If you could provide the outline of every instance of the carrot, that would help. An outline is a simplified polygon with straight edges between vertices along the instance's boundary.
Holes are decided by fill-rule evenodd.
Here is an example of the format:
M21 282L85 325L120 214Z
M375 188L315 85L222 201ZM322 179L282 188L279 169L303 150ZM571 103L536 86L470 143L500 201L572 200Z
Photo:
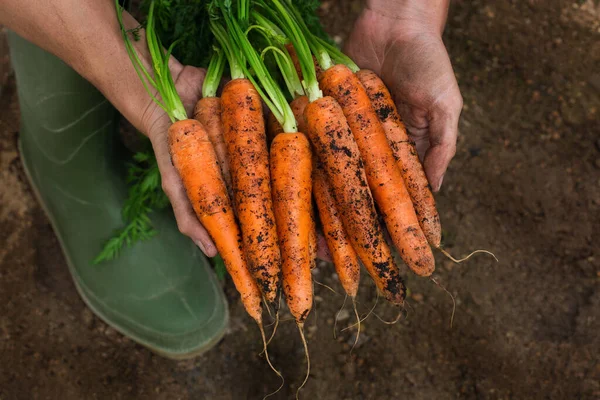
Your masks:
M291 102L290 105L296 121L299 132L307 132L307 126L306 121L304 117L304 111L309 102L308 96L304 95L298 97Z
M278 290L281 261L271 197L269 162L261 100L253 84L248 79L234 79L225 85L221 98L224 135L227 146L228 161L231 169L235 204L242 232L243 242L249 266L267 301L271 303L275 301Z
M410 197L382 126L366 92L357 76L346 65L338 64L324 71L319 78L321 88L325 94L333 97L339 104L347 120L363 160L368 182L376 202L380 209L391 237L405 263L419 276L430 276L436 267L431 249L421 228Z
M313 191L319 213L325 239L332 258L333 263L340 282L347 295L354 299L357 293L358 289L360 274L360 265L355 251L350 242L337 209L332 191L325 175L321 164L318 162L313 171Z
M218 97L204 97L197 102L192 116L197 120L205 127L216 154L222 177L226 184L230 197L233 198L231 176L227 159L227 149L223 134L223 129L221 119L221 99Z
M322 170L322 166L313 159L313 192L316 202L328 247L332 255L334 266L340 278L340 281L346 292L350 297L354 297L357 293L360 268L357 257L347 238L340 219L339 218L329 185ZM304 132L308 131L307 123L304 114L305 109L309 102L308 96L300 96L290 103L299 131ZM314 241L314 248L313 253L316 258L316 231L313 227ZM324 213L329 214L324 217ZM334 235L335 239L331 240Z
M272 112L269 112L267 118L267 138L269 145L271 144L275 137L279 134L283 132L283 129L281 125L277 120L275 116Z
M303 76L300 61L297 53L292 43L287 43L285 46L289 53L297 73L302 81ZM315 57L313 55L313 62L315 70L316 76L318 77L322 71L317 62Z
M181 120L171 125L168 132L169 149L173 163L181 178L188 197L199 220L211 236L240 295L245 308L249 314L258 324L262 326L261 303L261 295L258 287L247 267L241 245L241 234L234 215L225 185L220 172L217 156L206 130L197 120Z
M320 160L332 189L338 209L345 229L355 250L378 288L389 301L396 304L402 304L405 296L405 287L384 237L375 209L373 199L366 180L366 175L356 142L353 137L341 107L332 97L323 97L307 105L304 114L307 120L309 137Z
M302 133L283 133L278 135L272 143L270 156L271 178L274 208L280 247L282 255L282 269L283 289L286 296L288 307L298 324L303 324L312 307L313 296L311 275L310 271L312 262L311 252L312 208L311 196L312 186L312 164L310 144Z
M373 71L363 69L355 73L364 87L383 127L411 198L421 227L429 243L436 248L440 248L441 238L441 227L439 215L435 204L435 200L415 147L415 143L410 139L401 118L398 113L394 102L389 91L381 79Z

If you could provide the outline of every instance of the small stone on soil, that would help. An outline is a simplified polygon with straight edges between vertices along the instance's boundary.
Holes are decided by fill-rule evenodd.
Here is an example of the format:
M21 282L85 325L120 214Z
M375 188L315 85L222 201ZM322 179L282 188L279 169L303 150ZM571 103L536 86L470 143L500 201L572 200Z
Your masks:
M338 322L348 320L350 316L350 314L348 310L341 310L337 316Z
M422 294L418 293L413 293L411 297L416 301L418 302L422 302L424 298Z

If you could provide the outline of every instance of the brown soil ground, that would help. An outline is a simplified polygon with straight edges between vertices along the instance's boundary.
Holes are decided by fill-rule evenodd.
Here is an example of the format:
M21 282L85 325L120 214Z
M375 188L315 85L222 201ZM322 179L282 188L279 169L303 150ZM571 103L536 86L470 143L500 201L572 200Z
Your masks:
M332 339L332 322L343 298L317 285L316 309L307 324L312 361L311 378L302 393L303 399L600 399L600 284L600 8L591 1L487 1L455 1L448 23L446 38L465 101L457 153L438 198L448 248L457 255L475 248L493 249L501 261L496 264L483 255L458 266L438 256L437 278L455 295L457 306L453 328L449 327L452 305L448 295L428 281L407 275L411 290L409 316L391 327L372 317L364 322L360 345L349 354L355 332L347 330ZM9 79L0 101L0 399L259 399L277 387L278 381L260 356L259 334L236 301L232 300L231 332L213 350L194 360L178 362L158 357L107 327L87 310L75 291L57 241L24 176L16 147L19 122L14 83ZM293 323L285 321L269 350L288 381L276 398L289 400L305 374L302 348ZM327 1L322 12L331 33L344 39L359 8L358 2ZM365 278L359 296L363 311L375 301L373 285ZM315 278L339 291L330 267L321 266ZM376 313L391 320L395 310L381 303ZM228 295L236 299L230 283L226 284ZM347 326L352 318L344 319L338 326Z

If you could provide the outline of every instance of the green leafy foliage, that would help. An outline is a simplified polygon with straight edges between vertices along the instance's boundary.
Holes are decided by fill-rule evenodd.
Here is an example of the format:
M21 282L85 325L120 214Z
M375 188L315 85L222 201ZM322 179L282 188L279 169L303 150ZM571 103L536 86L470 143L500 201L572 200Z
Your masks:
M176 41L180 40L172 53L182 64L206 67L210 60L212 46L214 42L208 22L210 17L207 5L211 2L208 0L155 0L156 32L165 46L169 46ZM144 0L142 4L142 11L147 14L151 0Z
M186 65L206 67L209 63L214 42L208 22L210 18L209 6L213 0L155 0L155 14L156 24L155 29L164 46L170 46L173 42L179 41L173 51L173 55L181 62ZM316 12L320 4L320 0L294 0L294 5L299 11L311 32L320 37L328 40L328 37L324 31ZM142 11L147 14L151 0L142 0Z
M152 150L134 153L133 160L129 165L127 181L129 185L128 197L123 207L122 215L125 227L114 233L113 237L106 242L103 249L93 262L96 264L116 258L124 247L128 247L138 241L148 240L156 234L149 216L155 210L163 209L169 205L169 200L162 190L161 183L161 178L156 160Z

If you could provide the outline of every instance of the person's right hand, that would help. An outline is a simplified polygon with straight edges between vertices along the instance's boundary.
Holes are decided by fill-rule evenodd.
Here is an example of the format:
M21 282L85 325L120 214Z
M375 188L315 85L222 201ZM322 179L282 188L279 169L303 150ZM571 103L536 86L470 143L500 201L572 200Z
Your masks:
M171 122L166 113L151 100L141 117L141 124L143 130L151 140L161 175L163 189L170 201L173 208L178 227L181 233L191 238L198 247L209 257L217 256L217 250L207 231L201 224L192 208L178 173L171 162L168 145L168 130ZM196 103L201 97L201 90L206 71L204 69L188 66L183 66L173 58L170 67L176 87L189 117Z
M415 142L427 176L434 191L439 190L449 163L455 153L459 118L463 101L442 37L442 33L445 17L446 0L391 1L383 0L371 0L358 20L346 46L346 50L360 67L372 70L379 75L389 88L396 101L398 109L410 135Z

